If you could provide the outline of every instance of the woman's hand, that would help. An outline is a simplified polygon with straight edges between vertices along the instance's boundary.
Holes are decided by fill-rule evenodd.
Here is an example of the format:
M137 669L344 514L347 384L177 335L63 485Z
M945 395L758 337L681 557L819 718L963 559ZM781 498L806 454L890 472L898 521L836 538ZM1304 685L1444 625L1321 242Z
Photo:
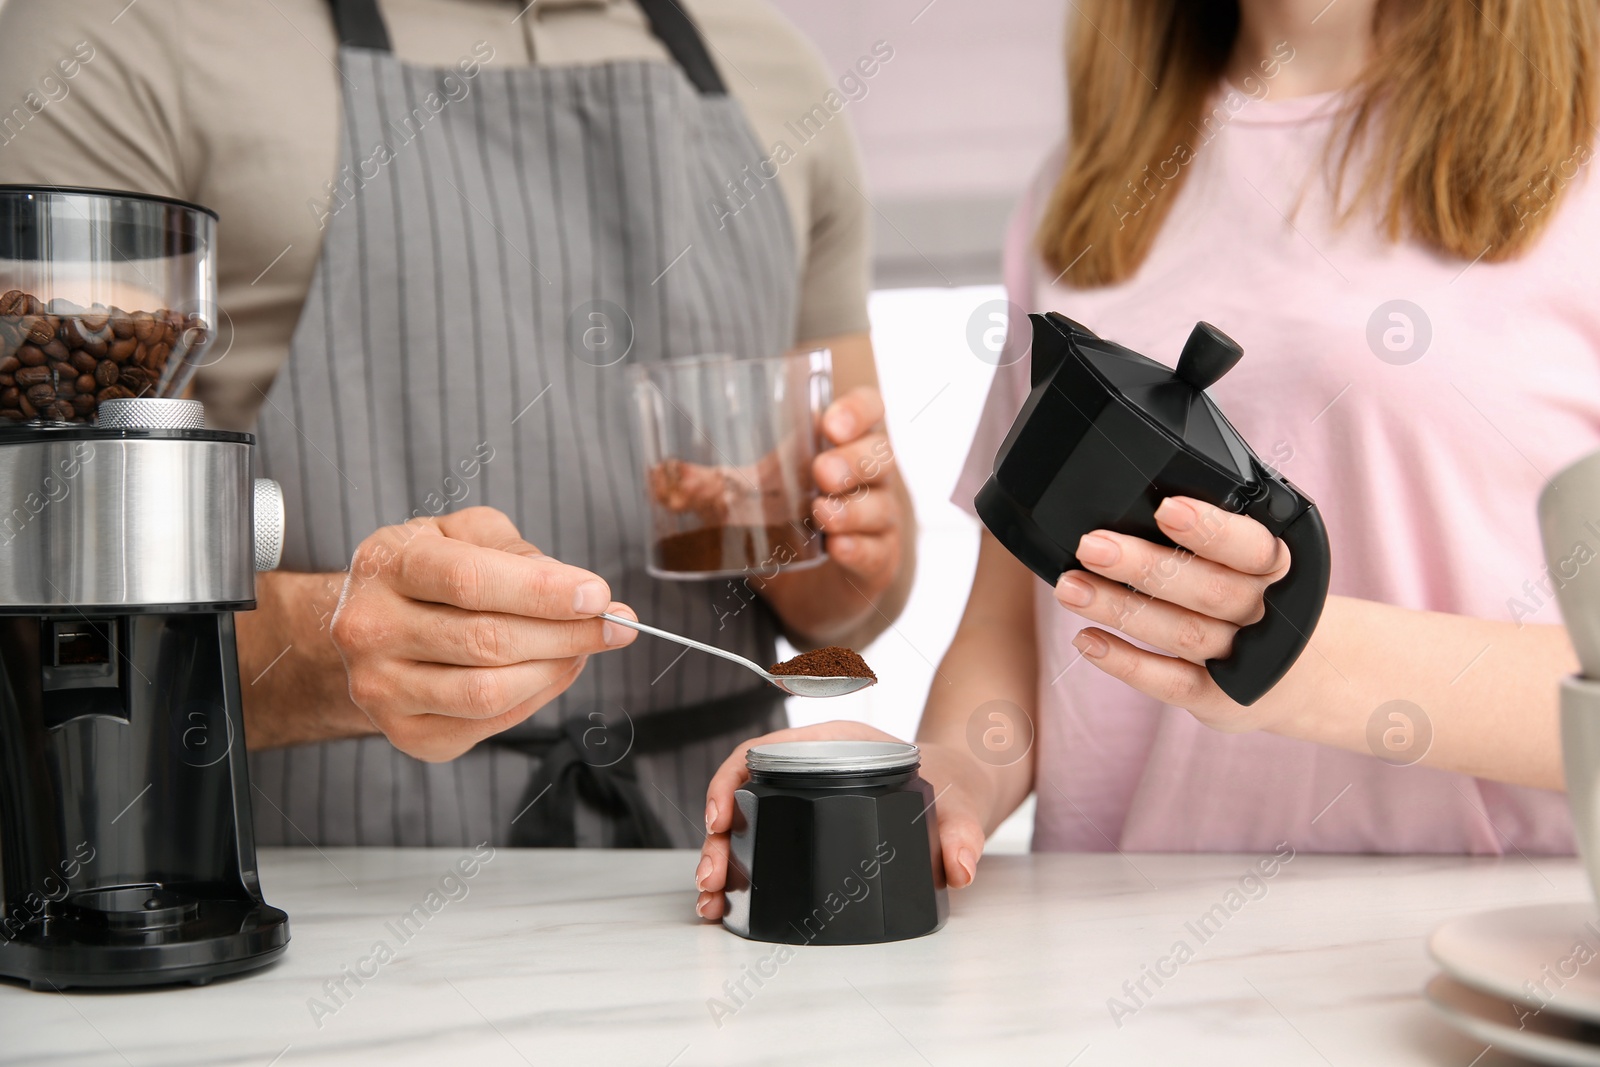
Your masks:
M780 730L743 743L729 756L710 781L705 817L707 833L694 881L699 892L695 912L707 920L719 920L724 913L730 836L737 813L734 792L749 779L745 752L754 745L796 740L858 740L899 741L893 736L860 722L842 720L801 728ZM932 786L936 799L935 809L946 881L952 889L971 885L985 840L979 804L986 780L975 772L975 761L965 753L951 752L936 744L918 742L922 755L921 776Z
M1164 500L1154 515L1160 528L1179 548L1162 547L1141 539L1107 531L1094 531L1081 539L1076 556L1088 570L1068 571L1056 584L1057 601L1080 615L1115 629L1166 654L1144 650L1099 628L1082 629L1072 642L1094 666L1165 703L1187 709L1207 725L1229 731L1260 729L1271 712L1270 701L1246 710L1226 696L1205 670L1205 661L1229 656L1238 630L1265 617L1265 590L1290 570L1289 549L1257 521L1184 496Z

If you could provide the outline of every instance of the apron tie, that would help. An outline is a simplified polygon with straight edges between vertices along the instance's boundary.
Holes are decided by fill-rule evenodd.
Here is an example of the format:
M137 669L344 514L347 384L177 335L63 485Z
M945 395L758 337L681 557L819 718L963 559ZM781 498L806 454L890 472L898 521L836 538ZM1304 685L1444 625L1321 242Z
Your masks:
M487 743L508 748L541 761L540 768L527 785L511 828L510 842L513 847L576 847L576 805L580 798L603 814L615 830L614 848L668 848L675 847L640 787L635 757L735 734L741 739L763 731L784 695L772 686L762 688L682 710L651 714L634 721L618 707L613 715L597 711L564 720L553 734L523 738L493 737Z

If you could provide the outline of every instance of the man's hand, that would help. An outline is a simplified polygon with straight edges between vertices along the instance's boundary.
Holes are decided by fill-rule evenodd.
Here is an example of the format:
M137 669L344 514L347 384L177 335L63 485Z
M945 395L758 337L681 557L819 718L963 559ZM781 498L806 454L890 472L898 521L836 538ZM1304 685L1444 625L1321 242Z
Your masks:
M897 474L893 450L883 424L885 408L878 388L862 385L839 398L825 411L821 425L832 447L815 457L812 473L821 495L813 502L813 520L827 536L828 562L822 569L780 573L763 581L759 590L794 635L821 643L837 642L854 628L881 629L880 601L890 599L891 587L908 584L914 532L908 495ZM885 614L891 617L900 609L896 603Z
M331 637L348 673L349 697L397 748L421 760L442 761L457 757L483 739L518 724L565 691L580 674L589 654L630 644L636 633L592 617L602 611L633 613L612 600L608 585L595 574L557 562L523 539L505 514L484 506L377 530L357 548L331 623Z
M875 598L885 590L898 572L903 553L904 511L900 497L891 490L896 460L883 424L885 409L879 389L861 386L842 397L828 408L822 420L825 434L834 447L820 454L813 463L814 480L823 495L814 502L813 517L828 537L828 554L859 583L863 592Z

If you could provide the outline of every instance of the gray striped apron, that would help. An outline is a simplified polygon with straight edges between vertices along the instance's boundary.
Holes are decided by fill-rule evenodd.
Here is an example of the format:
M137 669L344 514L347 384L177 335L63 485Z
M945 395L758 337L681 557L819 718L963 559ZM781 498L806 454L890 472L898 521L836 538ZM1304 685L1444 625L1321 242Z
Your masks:
M727 582L660 582L644 573L645 504L629 435L627 372L632 364L718 352L761 358L794 345L798 268L788 212L777 184L769 183L732 217L711 207L763 154L692 24L673 0L638 0L674 62L626 61L571 67L423 69L396 60L374 0L334 0L344 88L342 162L320 260L285 365L270 391L258 424L260 465L283 486L289 518L283 567L298 571L344 571L357 545L378 527L479 503L502 509L543 552L603 575L643 619L770 663L776 621L759 601L724 619L742 601ZM460 846L474 843L697 846L708 777L741 739L785 723L779 694L723 661L643 637L626 649L594 657L571 691L517 728L451 762L433 765L409 758L378 737L251 753L260 844ZM646 805L654 833L639 832L639 812L617 803L618 787Z

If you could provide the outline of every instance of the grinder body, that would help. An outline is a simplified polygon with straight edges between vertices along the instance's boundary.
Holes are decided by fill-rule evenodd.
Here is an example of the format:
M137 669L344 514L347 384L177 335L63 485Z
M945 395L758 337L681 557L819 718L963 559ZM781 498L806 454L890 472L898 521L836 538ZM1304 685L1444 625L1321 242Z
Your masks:
M233 612L253 608L257 565L275 565L281 512L272 513L275 486L252 482L252 436L205 429L197 402L182 400L129 400L120 421L103 404L99 425L0 425L0 974L44 990L198 982L260 966L282 954L288 941L287 916L263 901L256 866Z

